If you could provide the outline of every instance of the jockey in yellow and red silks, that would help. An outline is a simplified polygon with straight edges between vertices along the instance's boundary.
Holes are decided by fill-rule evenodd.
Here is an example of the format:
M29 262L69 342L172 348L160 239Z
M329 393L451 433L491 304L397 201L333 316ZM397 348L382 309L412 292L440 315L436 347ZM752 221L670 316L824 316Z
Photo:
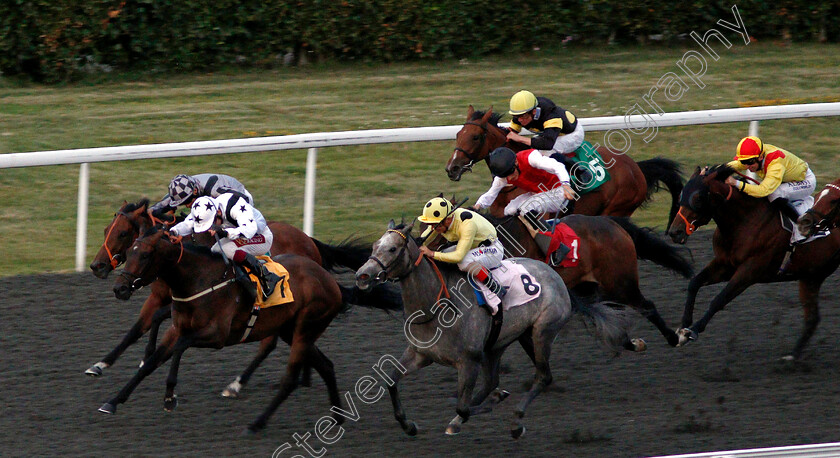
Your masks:
M806 162L786 150L765 143L758 137L749 136L744 138L739 142L734 160L727 165L738 171L748 170L756 174L761 180L759 184L752 184L730 176L726 182L749 195L757 198L766 197L777 205L789 216L795 220L814 204L812 195L816 187L816 178Z

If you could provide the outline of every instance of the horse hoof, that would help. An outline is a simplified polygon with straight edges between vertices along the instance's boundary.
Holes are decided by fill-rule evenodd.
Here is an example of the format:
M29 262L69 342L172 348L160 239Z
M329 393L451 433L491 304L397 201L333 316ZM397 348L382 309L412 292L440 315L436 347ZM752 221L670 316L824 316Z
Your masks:
M511 429L511 434L513 439L518 439L522 437L525 433L526 429L523 424L518 426Z
M454 424L449 424L445 430L445 434L449 436L454 436L459 434L461 429L460 425Z
M108 402L104 404L97 410L100 412L108 414L115 414L116 412L116 405L113 404L109 402Z
M698 334L694 331L688 328L682 328L677 333L679 340L677 346L682 346L686 344L691 341L697 340Z
M405 434L409 436L416 436L418 432L418 428L415 422L411 421L409 422L408 422L404 429Z
M503 401L508 397L510 396L510 392L506 390L499 390L498 393L498 400L495 402L499 403Z
M249 425L244 432L244 435L249 436L253 436L255 435L263 429L264 429L265 425L256 422Z
M85 371L85 374L90 376L93 377L98 377L102 375L103 373L102 369L99 367L94 365L89 368Z
M178 404L178 400L176 395L174 395L170 398L165 398L164 403L164 410L168 412L172 412L176 408Z
M233 390L229 387L226 387L221 393L222 397L235 399L240 397L238 391Z
M795 361L795 357L792 355L788 355L781 357L781 361L787 362L791 362Z
M141 360L138 366L138 368L142 368L143 367L145 363L144 360Z
M634 347L634 351L637 352L642 352L646 351L647 347L646 343L643 339L639 338L635 338L637 339L632 339L631 341Z

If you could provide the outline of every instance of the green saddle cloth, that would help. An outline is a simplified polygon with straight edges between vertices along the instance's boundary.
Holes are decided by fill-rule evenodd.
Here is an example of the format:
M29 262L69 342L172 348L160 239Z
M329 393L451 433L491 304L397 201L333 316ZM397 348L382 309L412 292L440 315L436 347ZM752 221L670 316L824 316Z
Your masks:
M577 175L572 173L572 186L579 194L583 194L594 191L610 179L608 168L600 155L590 142L584 140L582 144L574 153L573 159L575 163L575 167L584 167L592 174L592 180L588 182L581 182Z

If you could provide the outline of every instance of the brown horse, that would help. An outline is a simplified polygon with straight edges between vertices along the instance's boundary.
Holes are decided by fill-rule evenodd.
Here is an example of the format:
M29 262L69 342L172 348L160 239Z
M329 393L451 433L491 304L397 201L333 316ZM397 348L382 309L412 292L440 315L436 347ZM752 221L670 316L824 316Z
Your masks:
M836 227L840 224L840 188L840 178L826 185L822 191L817 195L816 200L812 208L808 210L799 218L797 222L800 233L807 237L812 235L818 231L830 230Z
M310 237L295 227L281 222L268 222L274 236L271 254L295 254L309 258L330 270L340 266L356 269L366 262L371 250L360 244L347 243L336 246L328 245ZM106 238L90 266L96 276L104 279L125 260L126 251L142 233L153 225L147 213L149 199L143 199L136 203L124 202L104 231ZM160 323L171 316L171 297L169 289L163 282L157 281L150 285L151 293L142 306L139 318L117 346L100 361L87 369L85 373L92 376L101 376L104 369L113 365L122 353L148 331L149 340L145 353L146 359L154 352ZM242 374L222 392L224 397L236 397L259 365L277 345L277 339L271 336L261 343L255 358ZM206 234L194 234L192 240L196 243L210 246L214 241ZM304 383L308 383L308 369L304 374Z
M572 228L581 239L576 249L580 262L574 267L555 267L569 289L582 298L595 296L594 300L617 302L631 306L657 327L671 346L677 346L678 338L673 329L669 328L653 303L640 292L637 258L646 259L688 278L693 272L689 261L681 255L680 250L654 235L652 231L635 225L626 218L601 216L569 215L560 220ZM485 215L496 227L504 246L506 257L526 257L544 261L545 257L522 221L517 216L499 219L489 215ZM638 351L638 347L627 349Z
M686 184L681 197L679 213L670 226L668 233L676 243L683 243L695 229L714 220L717 225L713 239L714 259L690 281L682 321L683 328L678 332L681 345L697 338L699 333L703 332L714 314L753 284L798 280L800 297L804 316L804 329L793 350L785 359L798 359L819 323L818 297L821 283L840 266L840 231L834 229L829 236L796 247L791 257L791 265L781 275L780 268L788 248L791 234L783 228L779 213L766 198L754 198L736 190L724 181L735 171L724 164L703 169L698 168ZM700 287L727 281L723 289L712 301L708 310L701 319L693 323L693 311L697 293Z
M630 216L659 189L661 184L668 188L672 198L669 222L675 217L678 207L678 200L682 187L682 179L678 164L668 159L657 158L636 162L622 152L603 147L597 149L609 171L610 179L595 190L581 195L574 205L573 212L577 214L594 215ZM498 147L507 145L515 150L522 150L525 145L508 143L506 138L507 130L497 125L502 114L494 114L491 107L487 112L477 111L470 104L467 114L467 121L456 136L456 144L453 154L445 166L450 180L458 181L464 172L471 171L474 164L482 160L486 160L492 150ZM523 191L509 186L501 193L490 210L495 215L499 216L507 203Z
M282 282L278 288L288 288L294 302L261 309L258 314L252 311L253 301L235 279L236 275L226 259L202 246L171 242L167 232L160 226L153 226L134 242L128 253L124 269L115 282L114 291L117 298L127 300L133 291L158 279L170 288L173 298L172 326L162 337L160 345L117 396L105 403L99 410L105 413L114 414L118 405L125 402L142 380L171 357L172 363L168 377L164 406L167 411L177 407L177 399L174 393L179 363L183 352L190 347L215 348L279 337L290 345L289 360L277 394L268 407L248 428L251 433L262 429L273 412L296 387L302 367L313 367L325 381L331 404L339 409L341 405L332 362L315 346L315 342L343 307L351 303L392 310L401 310L401 300L390 301L387 296L366 296L368 302L357 302L359 290L341 287L327 270L309 258L293 255L274 256L289 272L288 282ZM334 412L334 418L340 423L342 419Z

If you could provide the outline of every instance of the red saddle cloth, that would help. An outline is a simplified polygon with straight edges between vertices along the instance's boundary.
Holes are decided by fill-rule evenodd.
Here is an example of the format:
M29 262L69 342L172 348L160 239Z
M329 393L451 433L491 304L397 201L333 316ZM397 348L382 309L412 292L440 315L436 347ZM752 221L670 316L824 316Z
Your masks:
M561 243L570 248L569 252L560 264L561 267L577 267L579 260L578 247L579 249L580 239L571 227L564 223L560 223L555 226L553 232L540 232L545 235L551 237L551 239L545 261L548 264L550 256L559 248Z

